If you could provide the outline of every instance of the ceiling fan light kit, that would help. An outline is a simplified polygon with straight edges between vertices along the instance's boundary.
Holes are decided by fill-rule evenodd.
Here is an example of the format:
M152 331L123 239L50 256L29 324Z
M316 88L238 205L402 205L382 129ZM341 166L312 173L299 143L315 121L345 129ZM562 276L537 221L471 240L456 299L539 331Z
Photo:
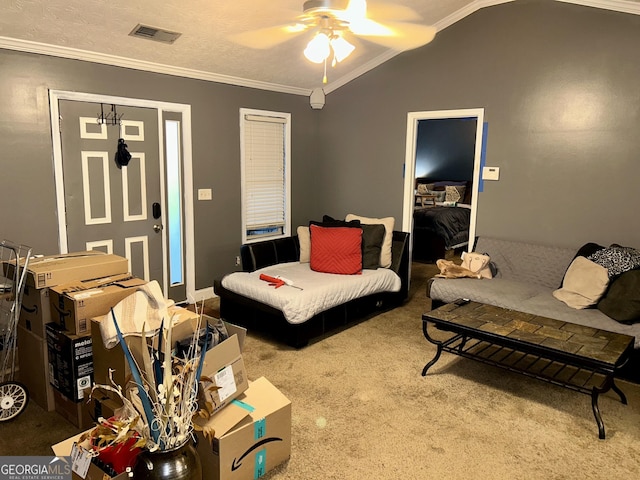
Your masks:
M304 50L304 56L313 63L324 64L324 74L323 83L327 83L326 76L327 60L334 66L348 57L355 50L355 46L344 36L349 35L359 36L366 40L397 51L413 49L429 43L435 35L436 28L406 21L420 18L411 8L396 5L392 3L374 2L371 12L375 19L368 17L367 0L306 0L303 5L303 13L295 19L293 24L267 28L239 34L232 37L235 42L254 48L269 48L308 31L315 32Z

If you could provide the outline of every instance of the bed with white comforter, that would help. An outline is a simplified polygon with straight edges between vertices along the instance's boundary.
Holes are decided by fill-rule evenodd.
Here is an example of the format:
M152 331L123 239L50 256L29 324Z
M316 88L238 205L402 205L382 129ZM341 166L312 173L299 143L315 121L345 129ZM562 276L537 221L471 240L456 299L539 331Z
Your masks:
M401 279L394 271L386 268L379 268L375 270L364 270L359 275L343 275L317 272L310 269L310 263L290 262L266 267L252 272L235 272L222 278L222 286L226 289L266 304L283 312L285 319L292 324L299 324L320 313L355 299L382 292L399 292L401 287ZM270 286L268 282L260 279L261 274L290 280L293 286L287 285L277 288Z

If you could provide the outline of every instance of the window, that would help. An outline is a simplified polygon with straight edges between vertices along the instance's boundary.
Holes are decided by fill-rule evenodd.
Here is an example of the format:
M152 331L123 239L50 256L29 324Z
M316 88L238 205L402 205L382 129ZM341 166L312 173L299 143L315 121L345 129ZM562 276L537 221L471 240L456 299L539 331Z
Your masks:
M183 245L182 212L182 174L180 135L180 122L173 120L165 120L166 165L167 171L167 194L168 214L167 219L169 251L169 280L171 286L184 284L183 272L184 258Z
M290 114L246 109L240 109L241 165L243 243L270 238L283 237L290 234Z

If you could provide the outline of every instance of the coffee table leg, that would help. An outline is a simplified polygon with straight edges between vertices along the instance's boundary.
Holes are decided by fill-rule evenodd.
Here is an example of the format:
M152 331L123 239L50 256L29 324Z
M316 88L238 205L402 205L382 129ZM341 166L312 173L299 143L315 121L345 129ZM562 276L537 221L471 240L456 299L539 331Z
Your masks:
M615 383L615 378L612 378L612 383L611 388L617 393L621 400L621 404L627 405L627 399L625 395L622 391Z
M426 376L428 369L436 363L440 357L444 347L449 345L454 342L462 338L462 335L456 335L443 342L434 339L429 335L428 330L428 322L423 321L423 333L426 339L431 343L437 346L437 350L435 355L433 359L427 363L423 369L422 376Z
M427 370L438 361L442 352L443 347L443 343L436 340L431 337L428 332L428 322L423 322L423 333L426 339L431 343L437 346L437 351L433 359L426 364L422 371L422 376L426 376Z
M599 390L594 385L592 392L592 407L596 422L598 427L599 435L599 439L605 439L605 430L604 426L599 409L598 402Z
M592 407L596 422L598 426L599 434L599 439L605 439L605 430L599 409L598 402L599 395L608 391L613 387L614 391L620 396L623 403L626 403L626 398L622 392L614 383L613 375L607 375L600 388L594 385L592 389Z

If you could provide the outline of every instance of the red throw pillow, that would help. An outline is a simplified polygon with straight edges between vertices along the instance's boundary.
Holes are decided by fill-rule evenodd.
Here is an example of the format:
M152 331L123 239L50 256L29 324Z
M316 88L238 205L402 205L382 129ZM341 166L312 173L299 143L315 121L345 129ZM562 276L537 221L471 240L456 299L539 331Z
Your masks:
M315 271L326 273L345 274L345 275L358 274L362 272L362 229L345 227L322 227L310 224L311 243L310 268Z

